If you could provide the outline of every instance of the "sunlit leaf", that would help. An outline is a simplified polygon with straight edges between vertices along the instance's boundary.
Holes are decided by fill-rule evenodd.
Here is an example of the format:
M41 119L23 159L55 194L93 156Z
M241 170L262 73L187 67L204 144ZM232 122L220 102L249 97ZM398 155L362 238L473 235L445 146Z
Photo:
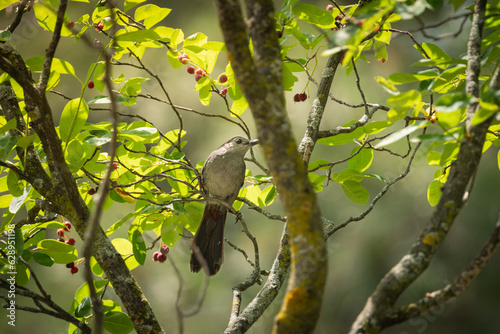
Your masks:
M78 134L85 124L88 117L89 110L88 106L84 100L79 98L76 98L67 103L63 110L60 121L60 125L59 129L61 138L63 142L69 142Z
M50 256L54 261L56 263L64 264L75 261L77 258L77 252L74 246L56 240L50 239L46 239L39 242L36 248L41 252Z
M129 333L134 330L134 328L128 315L122 312L112 311L106 313L104 317L103 324L104 329L110 333L119 334L125 334Z
M428 188L427 195L428 201L431 206L435 206L439 201L441 197L442 192L441 187L442 189L442 184L440 181L436 180L430 183Z
M341 186L344 193L349 200L356 204L364 205L368 202L369 198L369 194L366 188L359 183L351 180L346 180L348 181L343 182Z

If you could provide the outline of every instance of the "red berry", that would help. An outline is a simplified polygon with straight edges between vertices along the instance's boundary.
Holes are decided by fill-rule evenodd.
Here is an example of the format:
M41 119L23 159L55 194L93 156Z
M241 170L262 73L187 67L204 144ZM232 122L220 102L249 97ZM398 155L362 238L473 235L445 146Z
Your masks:
M75 245L76 241L74 238L71 238L66 241L65 242L66 244L71 245Z
M300 96L300 94L298 93L294 95L294 102L299 102L301 101Z
M74 262L71 262L66 264L66 268L72 268L76 265L75 264Z
M102 21L98 23L97 27L99 30L97 31L102 30L103 30L104 26L103 22Z
M158 262L162 263L166 261L167 257L168 256L162 253L160 253L157 258Z
M200 74L196 74L195 76L195 80L198 81L204 76Z
M306 93L301 93L300 95L300 99L301 101L305 101L307 98L308 97Z
M190 74L194 74L195 72L195 68L192 66L188 66L187 68L187 72Z
M181 62L184 64L187 64L188 63L188 59L187 58L183 58Z
M57 241L61 242L65 242L65 240L64 239L60 237L60 238L57 239Z
M283 34L281 30L278 30L276 31L278 38L281 38Z
M197 74L204 76L205 73L204 72L202 69L198 69L194 72Z
M58 236L62 237L64 234L64 229L60 228L62 229L58 229L57 232Z
M93 89L95 85L93 81L92 80L88 82L88 87L89 89Z
M220 83L224 83L227 82L228 79L226 75L224 74L223 74L219 76L219 81Z
M226 88L222 88L220 92L221 95L224 96L227 94L228 89Z
M326 10L328 11L332 11L334 9L333 5L329 4L326 6Z
M95 188L90 188L87 193L90 195L94 195L96 192Z
M67 25L69 29L73 28L75 24L73 21L69 21Z
M63 222L63 225L65 225L65 231L68 231L69 232L71 228L71 223L67 221Z
M117 162L113 162L112 166L112 170L117 170L118 168L118 163Z
M78 267L72 267L71 269L71 273L74 274L76 274L78 271Z
M160 252L161 253L163 254L166 255L169 253L169 247L167 245L163 245L162 247L161 245Z
M154 252L153 257L153 261L156 262L158 261L159 254L160 255L162 254L159 252Z

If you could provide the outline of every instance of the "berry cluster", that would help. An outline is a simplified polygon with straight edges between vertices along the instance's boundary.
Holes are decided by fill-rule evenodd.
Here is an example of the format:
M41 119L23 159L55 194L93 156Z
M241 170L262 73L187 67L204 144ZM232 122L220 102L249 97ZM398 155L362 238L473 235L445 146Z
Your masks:
M90 195L94 195L98 191L99 187L95 187L97 188L90 188L87 193Z
M78 267L76 267L74 262L70 262L65 265L67 269L68 268L69 268L72 274L76 274L78 271L79 270Z
M167 257L167 255L169 252L169 248L167 245L163 245L160 247L160 251L158 251L154 252L153 257L154 258L152 258L154 262L158 262L162 263L166 261Z
M294 95L294 102L304 102L308 97L306 93L298 93Z
M63 223L65 226L65 228L61 228L57 230L57 233L59 237L57 240L61 242L63 242L70 245L75 245L76 242L74 238L66 238L65 233L66 232L70 232L71 228L71 223L67 221L63 222Z
M65 233L68 232L68 234L71 230L71 223L67 221L66 221L62 223L66 226L57 230L57 233L59 237L57 240L73 246L75 245L76 241L74 238L66 238ZM69 262L71 263L66 264L66 268L69 268L72 274L76 274L78 272L78 268L76 267L74 262Z
M196 68L196 67L192 65L188 65L190 66L187 66L186 71L190 74L194 74L195 81L199 81L199 80L207 75L206 71L200 68ZM185 65L189 63L189 56L185 53L181 53L183 54L178 55L177 59L183 64ZM226 83L228 79L227 75L223 74L221 74L218 79L218 82L221 84ZM227 93L227 88L225 87L220 90L220 95L225 96Z

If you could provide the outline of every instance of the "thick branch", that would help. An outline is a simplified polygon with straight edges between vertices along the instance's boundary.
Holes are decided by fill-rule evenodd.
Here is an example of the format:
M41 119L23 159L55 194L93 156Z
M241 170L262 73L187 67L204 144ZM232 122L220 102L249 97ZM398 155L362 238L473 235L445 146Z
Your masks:
M351 329L351 333L375 333L392 324L390 320L383 315L390 311L399 297L414 280L424 272L436 252L440 247L457 216L465 203L467 197L468 185L478 167L487 130L493 118L490 119L471 128L468 136L463 137L460 144L460 150L456 161L452 164L447 181L443 188L441 197L429 221L410 250L385 276L378 285L373 293L369 298L363 310L359 315ZM481 16L480 12L485 10L484 0L476 1L475 15ZM476 31L482 27L478 26L472 29L471 34L479 39L481 34ZM490 87L497 87L498 73L496 73L490 84ZM478 77L468 76L466 80L478 80ZM474 58L468 61L475 62ZM476 26L480 23L475 21ZM467 81L466 86L470 86ZM476 81L476 85L480 84Z
M287 293L281 310L276 319L274 331L278 333L296 331L307 333L314 329L320 310L327 269L325 242L319 209L314 191L307 177L307 171L299 154L285 110L282 81L282 63L280 57L280 49L275 28L273 2L264 0L246 2L248 15L247 21L248 29L243 20L239 3L234 0L215 0L219 21L223 32L235 75L252 111L257 127L260 142L286 212L290 232L292 267ZM250 52L248 34L252 38L255 61Z
M500 219L499 219L492 234L481 250L467 266L461 274L455 278L454 282L447 285L442 289L426 294L424 298L395 310L394 313L390 313L385 316L388 318L392 318L395 323L400 323L410 318L419 316L447 302L463 293L470 285L473 279L477 277L489 260L500 243Z

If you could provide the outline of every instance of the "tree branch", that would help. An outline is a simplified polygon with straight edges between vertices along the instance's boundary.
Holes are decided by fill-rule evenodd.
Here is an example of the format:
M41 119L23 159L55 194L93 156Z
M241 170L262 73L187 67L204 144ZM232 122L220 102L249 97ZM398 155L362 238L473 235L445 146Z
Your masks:
M234 0L215 0L220 23L235 75L252 111L257 128L261 146L287 215L291 238L292 267L286 296L280 312L275 319L274 333L279 333L292 331L311 332L316 324L319 314L327 270L327 257L319 207L312 187L307 176L307 171L297 149L285 109L282 81L282 63L275 25L273 2L268 0L246 1L247 25L243 20L239 3ZM248 34L253 42L253 58L250 51ZM310 260L319 254L316 261L312 266Z
M64 15L66 11L67 5L68 0L60 0L60 4L56 14L57 18L52 37L52 40L46 52L45 58L39 83L39 89L41 94L45 94L44 93L46 89L51 70L51 65L61 36L61 32L64 21Z
M471 261L460 275L455 278L454 282L447 285L441 289L430 293L426 293L425 297L415 302L396 309L386 315L386 318L391 319L394 324L400 323L414 317L419 316L433 309L462 294L470 285L473 279L477 277L489 260L500 243L500 219L499 219L489 239L478 254Z
M460 144L460 149L456 160L452 163L447 181L443 188L441 198L428 222L407 254L385 275L369 298L363 310L358 316L351 328L351 333L375 333L390 325L390 322L384 322L384 313L391 311L399 297L413 281L425 271L436 252L442 244L455 219L465 203L464 195L468 189L468 184L476 171L482 154L482 150L488 128L492 121L492 116L488 120L471 128L468 136L463 137ZM475 16L481 16L480 12L485 10L485 0L477 0L475 7ZM472 22L477 26L472 29L471 34L480 39L477 29L481 29L479 20ZM490 87L498 86L498 78L490 82ZM466 80L478 80L476 76L468 76ZM469 58L469 62L474 62L476 58Z

